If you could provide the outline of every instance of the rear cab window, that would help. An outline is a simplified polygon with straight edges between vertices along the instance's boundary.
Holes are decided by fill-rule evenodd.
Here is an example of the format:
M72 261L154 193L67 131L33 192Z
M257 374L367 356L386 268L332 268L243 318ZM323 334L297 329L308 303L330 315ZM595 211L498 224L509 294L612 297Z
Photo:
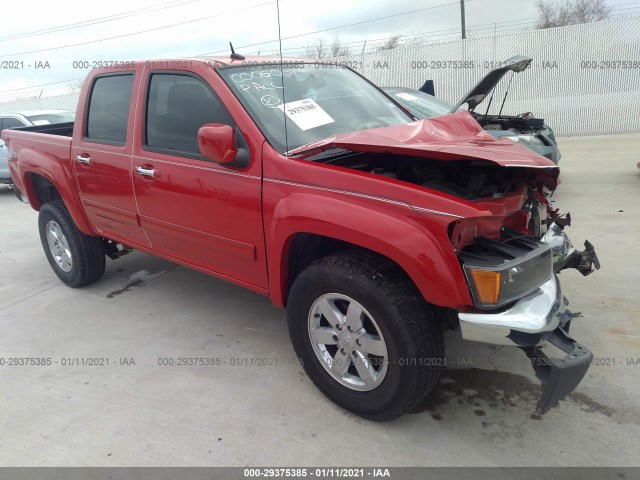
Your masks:
M135 78L133 73L120 74L96 77L92 87L88 104L85 127L84 140L89 142L123 146L126 142L130 107L133 88Z

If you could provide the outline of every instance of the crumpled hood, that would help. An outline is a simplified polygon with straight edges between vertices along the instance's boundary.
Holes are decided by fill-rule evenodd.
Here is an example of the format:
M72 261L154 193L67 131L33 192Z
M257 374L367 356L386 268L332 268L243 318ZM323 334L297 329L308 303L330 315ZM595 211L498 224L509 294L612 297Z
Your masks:
M433 118L428 118L401 125L363 130L335 135L288 152L290 156L306 157L333 148L345 149L358 152L385 153L429 158L440 160L466 160L473 159L489 161L505 167L522 167L552 169L559 168L553 162L525 147L507 139L499 140L484 131L469 112L465 111Z
M432 118L428 118L405 124L357 131L335 135L288 152L290 156L305 158L332 148L342 149L358 152L399 155L422 158L426 161L434 160L447 161L479 160L490 162L503 167L517 167L531 169L536 175L537 179L553 191L558 185L559 169L555 163L526 147L507 139L496 139L484 130L468 111L464 111Z

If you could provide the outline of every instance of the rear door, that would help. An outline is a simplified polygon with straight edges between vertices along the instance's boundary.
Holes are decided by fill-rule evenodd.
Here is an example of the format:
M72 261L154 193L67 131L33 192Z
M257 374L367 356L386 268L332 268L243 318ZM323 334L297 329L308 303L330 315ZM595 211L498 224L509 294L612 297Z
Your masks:
M139 104L142 120L134 149L133 180L141 223L155 251L258 291L266 292L267 278L261 208L261 144L246 135L252 157L249 168L240 169L216 164L203 157L198 150L197 131L205 123L219 123L234 126L237 136L242 134L228 110L205 78L192 72L177 70L150 70L145 76L144 95ZM210 69L203 69L203 74L217 75Z
M104 236L132 246L150 247L149 243L139 223L133 190L131 174L132 149L133 121L135 110L135 103L132 99L137 89L139 78L135 71L123 71L104 73L95 75L81 97L85 99L84 104L78 106L84 113L81 125L75 126L72 150L72 160L82 201L89 217L97 230Z

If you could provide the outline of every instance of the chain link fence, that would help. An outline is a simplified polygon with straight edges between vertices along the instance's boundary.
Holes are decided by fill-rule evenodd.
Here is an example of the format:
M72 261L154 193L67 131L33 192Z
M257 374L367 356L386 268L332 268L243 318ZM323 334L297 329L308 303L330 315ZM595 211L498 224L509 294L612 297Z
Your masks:
M534 58L530 68L514 76L503 113L510 114L530 112L543 119L562 136L598 135L640 132L640 16L541 30L532 30L475 36L464 40L446 40L415 44L409 43L392 49L334 59L357 70L380 86L400 86L418 89L427 80L434 80L436 96L455 104L487 73L509 57L523 55ZM78 93L64 95L26 99L0 103L0 111L20 111L38 109L76 110ZM509 79L507 75L496 89L489 113L498 113ZM483 114L488 99L477 108Z
M401 86L419 89L426 80L434 80L436 96L453 103L459 101L480 79L501 62L515 55L524 55L534 58L531 66L525 71L514 76L504 108L503 114L517 114L528 112L545 119L560 136L573 136L630 133L640 133L640 16L541 30L534 30L478 36L464 40L450 40L418 45L407 45L393 49L337 59L354 68L380 86ZM506 75L496 89L489 113L498 113L509 79ZM484 113L488 103L488 98L476 111Z
M31 98L23 98L8 102L4 102L0 103L0 112L20 112L32 110L61 110L74 111L76 110L79 94L77 93L67 93L69 94Z

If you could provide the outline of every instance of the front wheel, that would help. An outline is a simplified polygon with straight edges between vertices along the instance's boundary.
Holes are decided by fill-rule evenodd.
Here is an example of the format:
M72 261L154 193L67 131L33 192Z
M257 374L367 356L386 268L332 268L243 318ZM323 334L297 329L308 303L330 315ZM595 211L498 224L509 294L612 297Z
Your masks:
M53 201L43 205L40 210L38 222L41 241L47 258L56 275L67 285L71 287L80 287L97 281L104 273L106 264L103 239L86 235L78 230L63 202L59 201Z
M415 406L435 385L440 375L444 361L444 340L431 309L406 275L397 265L381 256L357 252L344 252L319 259L302 272L295 280L290 292L287 313L290 336L296 353L301 360L309 377L324 394L340 406L363 417L374 420L390 420L403 414Z

